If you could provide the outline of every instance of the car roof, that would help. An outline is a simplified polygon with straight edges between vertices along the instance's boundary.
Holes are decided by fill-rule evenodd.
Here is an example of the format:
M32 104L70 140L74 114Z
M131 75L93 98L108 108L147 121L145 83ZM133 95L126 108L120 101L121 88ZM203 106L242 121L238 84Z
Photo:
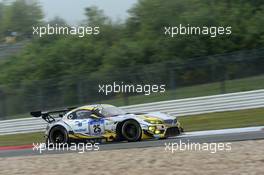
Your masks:
M95 104L91 105L87 105L79 107L73 110L81 110L79 109L84 110L91 110L98 107L115 107L113 105L105 104Z

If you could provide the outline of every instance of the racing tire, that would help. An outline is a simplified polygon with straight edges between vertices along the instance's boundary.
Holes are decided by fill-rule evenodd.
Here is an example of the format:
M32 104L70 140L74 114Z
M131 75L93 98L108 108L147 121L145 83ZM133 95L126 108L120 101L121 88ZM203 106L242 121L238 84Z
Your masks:
M124 122L122 126L122 135L124 139L130 142L134 142L142 140L141 139L142 131L141 127L137 121L133 120L128 120Z
M50 143L57 144L68 144L69 142L68 134L65 128L61 126L55 126L54 129L53 127L51 131L50 131L48 139Z

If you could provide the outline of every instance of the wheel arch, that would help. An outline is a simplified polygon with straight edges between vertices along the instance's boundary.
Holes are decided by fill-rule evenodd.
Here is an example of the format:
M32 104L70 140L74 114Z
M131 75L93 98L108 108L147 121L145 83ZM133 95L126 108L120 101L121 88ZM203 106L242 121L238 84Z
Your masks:
M138 123L140 127L141 127L140 123L135 119L134 118L130 118L120 121L117 123L116 130L117 131L123 128L122 127L124 123L129 120L132 120ZM142 129L142 128L141 129Z
M142 133L143 130L139 122L140 121L135 120L137 119L132 118L128 118L128 119L123 120L119 122L118 123L116 127L117 140L119 141L124 139L123 135L122 134L122 127L125 122L130 120L133 121L137 122L140 127Z
M62 127L67 133L68 135L69 133L68 126L64 125L60 123L57 123L53 125L49 128L47 135L49 137L50 136L50 132L56 127Z

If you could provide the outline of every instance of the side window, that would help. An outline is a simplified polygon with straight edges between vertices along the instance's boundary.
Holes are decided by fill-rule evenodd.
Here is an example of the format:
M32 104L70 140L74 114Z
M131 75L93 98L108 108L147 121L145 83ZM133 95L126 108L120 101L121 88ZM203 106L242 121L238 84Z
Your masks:
M67 116L67 118L73 120L77 118L76 113L77 112L73 112Z
M87 110L79 110L81 111L76 111L76 119L86 119L91 117L92 112Z

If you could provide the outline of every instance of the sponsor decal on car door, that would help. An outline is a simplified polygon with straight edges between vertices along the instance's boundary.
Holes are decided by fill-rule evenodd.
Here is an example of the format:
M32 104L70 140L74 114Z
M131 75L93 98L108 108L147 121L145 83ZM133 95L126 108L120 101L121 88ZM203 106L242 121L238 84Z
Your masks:
M73 123L74 121L73 126L73 128L74 132L79 133L87 133L88 129L88 121L86 120L74 120Z
M104 134L105 130L104 123L105 123L104 119L93 119L89 120L88 124L89 130L88 128L90 135L94 136L98 136Z

